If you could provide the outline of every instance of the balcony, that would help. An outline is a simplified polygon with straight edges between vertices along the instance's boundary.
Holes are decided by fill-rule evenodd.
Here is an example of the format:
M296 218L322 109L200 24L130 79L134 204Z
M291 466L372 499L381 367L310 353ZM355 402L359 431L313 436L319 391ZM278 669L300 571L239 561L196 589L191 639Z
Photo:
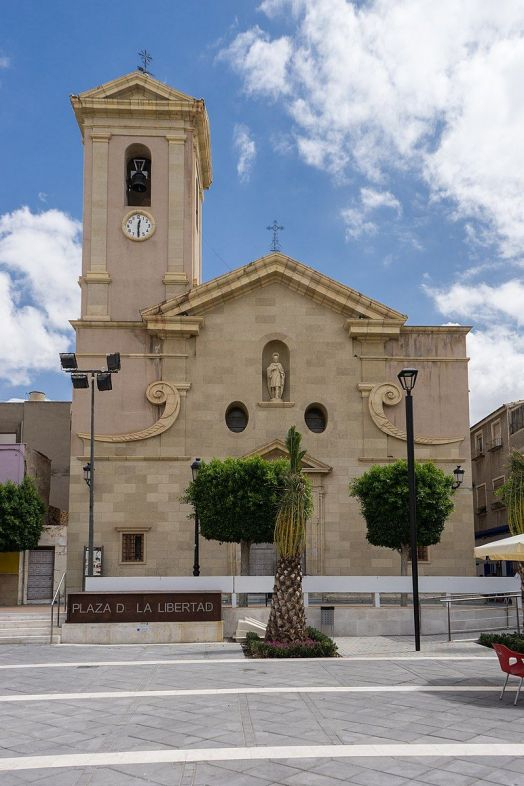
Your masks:
M481 446L480 448L475 448L475 449L472 456L472 461L475 461L479 459L484 457L485 453L484 454L484 450Z
M487 448L488 452L492 452L501 449L503 446L502 438L500 437L499 437L488 443Z
M505 508L505 504L500 500L494 500L496 501L492 502L490 506L491 510L496 510L500 509Z
M484 505L484 506L477 507L475 512L476 512L477 515L481 515L486 514L487 510L487 506Z

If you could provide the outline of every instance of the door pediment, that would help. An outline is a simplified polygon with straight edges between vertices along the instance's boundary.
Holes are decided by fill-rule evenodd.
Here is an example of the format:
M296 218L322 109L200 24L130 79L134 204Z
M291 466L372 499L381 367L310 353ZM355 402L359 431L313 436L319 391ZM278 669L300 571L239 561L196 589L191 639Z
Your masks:
M276 439L268 443L257 448L253 451L243 456L243 458L249 458L257 456L267 460L289 459L289 454L285 444L281 439ZM306 473L328 474L332 471L332 467L307 453L306 453L302 461L302 470Z

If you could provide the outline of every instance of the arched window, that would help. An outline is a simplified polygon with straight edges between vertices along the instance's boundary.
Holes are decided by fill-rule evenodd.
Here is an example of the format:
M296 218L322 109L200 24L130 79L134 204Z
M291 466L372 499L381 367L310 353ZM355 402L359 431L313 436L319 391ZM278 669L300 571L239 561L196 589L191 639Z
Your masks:
M151 202L152 184L151 180L152 174L152 167L151 154L148 148L141 144L134 144L126 149L125 164L125 178L126 200L128 206L150 206Z

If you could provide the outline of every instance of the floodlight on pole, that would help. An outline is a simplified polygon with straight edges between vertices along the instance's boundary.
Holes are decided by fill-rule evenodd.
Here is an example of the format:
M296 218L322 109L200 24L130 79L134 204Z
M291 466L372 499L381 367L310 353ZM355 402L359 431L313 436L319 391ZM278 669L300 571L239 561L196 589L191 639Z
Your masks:
M92 578L94 571L94 475L95 470L94 437L95 389L95 378L99 392L113 389L111 375L120 371L120 352L106 355L107 369L79 369L75 353L60 353L60 361L62 369L71 375L73 389L86 389L91 388L90 415L90 449L89 462L83 467L84 479L89 487L89 506L88 539L87 553L88 557L87 576Z

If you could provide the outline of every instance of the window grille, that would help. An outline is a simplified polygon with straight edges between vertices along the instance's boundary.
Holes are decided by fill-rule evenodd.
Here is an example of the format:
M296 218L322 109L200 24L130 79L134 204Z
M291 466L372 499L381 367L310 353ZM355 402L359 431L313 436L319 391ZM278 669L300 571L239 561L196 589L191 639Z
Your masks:
M144 562L144 534L124 533L122 536L122 562Z

